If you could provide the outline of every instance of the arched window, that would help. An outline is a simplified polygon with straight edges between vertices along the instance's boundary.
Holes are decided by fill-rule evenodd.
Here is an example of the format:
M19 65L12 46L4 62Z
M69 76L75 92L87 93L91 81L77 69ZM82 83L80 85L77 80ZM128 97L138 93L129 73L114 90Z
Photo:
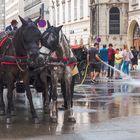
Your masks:
M109 16L109 34L120 34L120 12L118 8L116 7L114 7L110 9Z
M138 24L139 23L136 23L134 28L133 37L134 39L140 37L140 28Z

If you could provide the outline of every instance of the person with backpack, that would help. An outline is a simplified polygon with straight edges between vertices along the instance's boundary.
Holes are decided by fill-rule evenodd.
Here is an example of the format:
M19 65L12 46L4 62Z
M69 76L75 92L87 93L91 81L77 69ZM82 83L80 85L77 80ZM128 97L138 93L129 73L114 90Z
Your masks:
M111 66L110 68L109 66L108 69L108 73L107 77L112 79L113 78L114 70L115 69L111 68L112 67L114 67L115 54L115 50L113 49L113 45L111 44L109 44L108 53L108 64Z

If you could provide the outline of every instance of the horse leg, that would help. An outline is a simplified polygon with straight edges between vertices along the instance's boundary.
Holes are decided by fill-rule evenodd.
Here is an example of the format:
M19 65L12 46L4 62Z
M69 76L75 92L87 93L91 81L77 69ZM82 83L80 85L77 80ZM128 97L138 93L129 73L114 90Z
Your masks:
M13 107L13 94L14 84L14 80L10 80L8 84L7 85L8 92L7 95L8 103L7 108L7 112L6 123L8 124L12 123L11 117L12 113L11 115Z
M49 98L49 102L51 102L52 96L52 83L51 78L48 78L49 85L48 86Z
M5 115L5 107L4 100L3 97L4 99L3 94L3 83L1 83L0 86L0 115Z
M64 100L64 105L65 109L68 109L67 101L66 96L66 87L65 80L62 80L61 83L61 87L62 93ZM73 107L73 96L74 90L75 80L75 76L72 76L71 89L71 107Z
M34 123L39 123L39 121L34 107L32 97L31 91L29 85L29 81L28 76L29 78L28 73L24 73L26 74L23 76L24 87L25 86L26 95L29 101L31 112Z
M64 101L64 105L61 106L65 108L63 109L65 109L69 108L67 107L66 94L66 89L65 82L62 78L61 83L61 88L62 94Z
M71 89L71 107L73 107L73 96L74 92L75 80L76 76L72 76Z
M58 80L57 75L54 75L50 78L52 78L52 105L51 112L52 110L51 117L51 122L53 123L57 123L57 86Z
M68 121L70 122L74 122L75 124L76 121L73 115L72 102L72 93L71 88L72 90L72 84L71 86L72 82L72 78L71 71L69 68L66 68L65 71L65 78L66 92L66 97L68 108L67 113L68 111L69 116L68 117Z
M40 78L42 82L44 87L43 96L43 105L44 111L47 115L48 114L50 113L49 104L50 104L48 92L48 82L49 84L47 77L46 78L45 73L42 72L40 76Z
M15 114L14 100L13 100L13 95L12 95L12 100L11 100L11 114L12 116L16 116L16 114ZM14 94L13 91L14 90L14 84L13 84L13 86L12 86L12 94ZM14 83L14 82L13 82Z

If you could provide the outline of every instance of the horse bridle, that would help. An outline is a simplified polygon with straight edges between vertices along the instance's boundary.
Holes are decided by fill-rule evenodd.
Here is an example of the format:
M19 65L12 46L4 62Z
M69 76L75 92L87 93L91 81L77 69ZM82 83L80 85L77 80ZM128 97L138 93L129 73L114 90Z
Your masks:
M59 37L55 31L51 30L51 27L54 27L53 26L49 27L44 33L43 32L42 39L46 40L48 40L44 38L48 38L48 35L49 37L52 32L55 36L56 42L54 46L58 46L59 41ZM56 50L50 49L51 51L55 51ZM49 44L47 48L51 48L49 46ZM45 45L43 44L45 47L46 45L45 43Z

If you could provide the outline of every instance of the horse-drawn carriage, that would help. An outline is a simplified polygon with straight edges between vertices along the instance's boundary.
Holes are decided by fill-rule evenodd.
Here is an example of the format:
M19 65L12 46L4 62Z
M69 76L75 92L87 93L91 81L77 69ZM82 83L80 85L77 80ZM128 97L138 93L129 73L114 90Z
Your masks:
M0 115L6 115L6 122L11 124L12 111L14 111L13 95L14 83L18 81L18 80L22 80L24 85L27 97L29 100L31 111L32 117L35 122L39 122L38 121L37 115L33 104L32 97L29 85L30 77L29 78L30 72L29 66L34 65L39 65L39 76L42 83L43 88L42 92L43 96L43 108L45 112L49 110L50 116L53 122L57 122L57 85L59 81L62 88L62 92L65 100L67 104L68 120L75 121L72 114L72 96L71 89L72 77L72 73L71 64L76 60L70 48L69 42L66 37L61 30L62 26L57 27L51 26L48 22L48 28L41 36L41 33L37 27L37 23L39 19L32 21L31 19L27 20L27 21L20 17L21 23L22 21L22 26L17 30L12 40L8 33L6 34L7 40L1 45L2 51L0 66ZM3 78L5 78L7 86L8 91L7 95L8 99L8 103L7 108L5 113L5 105L3 97ZM51 83L52 89L51 96L51 100L49 100L49 96L48 94L49 90L48 85L49 87L48 75L51 79ZM47 54L46 51L40 53L39 48L39 41L42 45L42 48L51 50ZM14 59L13 61L5 65L5 60L4 60L7 56ZM50 109L50 101L52 101L52 105ZM54 57L52 59L52 53ZM4 39L2 36L2 40ZM43 55L40 57L38 56Z

